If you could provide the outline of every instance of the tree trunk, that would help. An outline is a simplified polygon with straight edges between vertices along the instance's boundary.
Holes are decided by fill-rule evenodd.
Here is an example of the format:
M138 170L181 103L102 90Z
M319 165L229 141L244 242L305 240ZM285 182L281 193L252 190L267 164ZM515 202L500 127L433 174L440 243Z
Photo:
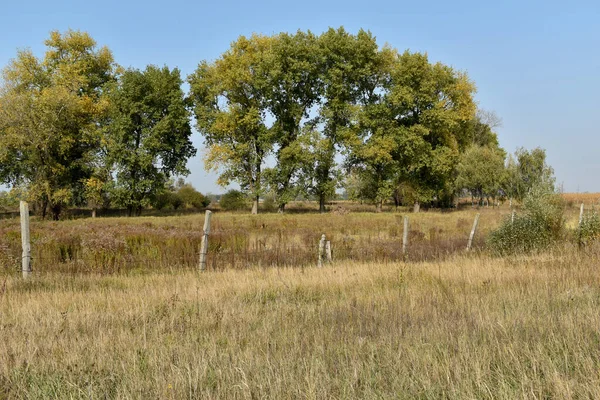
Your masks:
M415 213L419 213L420 211L420 203L417 199L417 202L416 200L413 206L413 212Z
M325 196L324 194L320 194L319 197L319 209L320 213L324 213L326 212L325 205Z
M55 221L58 221L60 216L61 210L62 208L60 204L56 204L51 206L52 219Z
M260 196L256 195L253 201L252 209L251 214L254 215L258 214L259 198L259 197Z
M41 210L42 216L42 218L44 221L47 215L48 202L46 200L42 200Z
M128 206L127 209L127 215L128 217L132 217L133 215L133 206Z
M376 211L377 213L381 213L382 212L382 208L383 200L378 200L376 203Z
M92 218L96 218L96 208L93 208L92 211Z

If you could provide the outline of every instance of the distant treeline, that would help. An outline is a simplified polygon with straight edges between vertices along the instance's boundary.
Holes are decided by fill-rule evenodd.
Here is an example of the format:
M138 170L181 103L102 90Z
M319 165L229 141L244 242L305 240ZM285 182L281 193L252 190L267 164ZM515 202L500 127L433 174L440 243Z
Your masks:
M12 187L12 197L31 200L44 218L49 213L57 220L65 207L102 207L108 204L127 209L129 215L139 214L144 207L161 208L174 202L173 178L188 175L187 160L197 153L191 141L193 117L206 146L205 168L218 172L220 185L239 184L243 196L252 200L252 213L258 212L258 200L268 196L282 213L288 203L300 196L319 199L321 212L341 188L349 198L373 201L378 209L389 199L418 208L423 202L452 207L457 195L467 191L476 199L521 198L537 181L551 181L552 170L546 165L544 150L521 150L508 159L493 130L501 123L494 113L478 110L474 100L475 86L465 73L440 63L429 63L428 55L378 46L372 33L361 30L354 35L339 27L319 35L302 31L265 36L241 37L215 61L203 61L187 79L191 92L184 93L179 69L149 65L143 70L119 67L108 47L99 47L87 33L78 31L51 32L43 59L24 49L4 68L0 90L0 182ZM187 203L200 207L202 200Z

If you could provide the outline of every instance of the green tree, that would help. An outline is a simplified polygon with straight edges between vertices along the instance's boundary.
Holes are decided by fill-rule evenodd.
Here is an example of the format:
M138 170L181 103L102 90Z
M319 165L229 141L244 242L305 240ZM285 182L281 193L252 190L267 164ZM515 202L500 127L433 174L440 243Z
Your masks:
M353 146L350 163L361 167L363 178L369 179L371 198L375 200L379 211L384 200L390 197L398 187L409 188L417 212L422 201L428 201L448 190L458 159L460 147L461 124L473 118L475 109L472 97L474 87L465 75L439 63L430 65L426 55L406 52L398 56L394 55L392 61L385 65L376 82L381 82L372 92L368 99L361 104L357 125L359 141Z
M457 169L458 176L455 183L457 190L467 189L471 194L472 198L478 198L480 205L484 198L491 198L495 200L498 195L504 181L505 173L504 152L498 148L493 148L489 146L481 146L475 145L468 148L461 156Z
M335 188L340 182L340 172L336 167L335 157L339 149L347 154L355 132L351 129L356 116L356 108L360 101L369 101L365 94L371 92L377 85L376 81L380 75L383 58L375 39L370 33L360 29L357 35L348 34L343 27L338 29L330 29L318 38L321 65L320 70L322 89L320 95L318 114L315 122L319 124L320 132L315 126L316 135L313 140L311 165L307 172L312 183L309 192L318 198L321 212L325 211L325 200L335 195Z
M167 67L148 66L144 71L132 69L125 71L111 90L110 97L110 115L106 130L107 155L109 163L116 172L113 193L116 203L126 207L130 216L134 214L139 215L143 207L149 205L154 197L164 189L166 181L174 174L183 175L188 173L186 166L187 160L196 153L190 139L192 133L189 121L190 114L181 87L182 82L178 68L171 70Z
M514 157L510 157L507 166L507 174L504 186L508 196L522 202L532 188L541 185L549 186L549 190L554 190L554 185L553 170L546 162L546 154L545 150L538 148L527 150L523 148L519 148L515 153Z
M238 183L243 190L249 193L253 200L252 213L257 214L259 198L264 192L263 166L268 155L272 152L275 140L272 130L268 128L265 122L267 110L267 93L269 89L267 75L268 68L267 63L274 38L256 35L249 38L241 37L214 63L201 62L194 74L188 78L191 88L191 98L193 102L197 128L204 137L207 150L205 161L206 169L220 172L218 183L223 186L227 186L233 181Z
M404 153L399 173L399 180L413 187L415 195L414 208L418 212L420 203L440 196L450 186L455 168L458 162L462 130L460 124L472 119L475 114L475 104L473 100L474 86L466 75L440 63L431 64L425 54L405 52L398 59L393 68L387 103L391 111L393 120L402 132L404 146L413 152L407 156Z
M3 71L0 92L0 182L25 189L28 200L39 202L43 218L49 208L54 219L58 219L63 206L84 203L85 180L91 177L100 142L100 122L107 109L108 104L104 97L104 88L113 78L115 66L111 52L105 47L98 48L95 41L85 32L68 31L63 34L53 31L46 43L47 49L43 59L38 59L30 50L19 51L16 57Z
M267 83L267 110L274 120L271 130L274 135L276 149L275 153L276 165L268 170L266 174L270 188L274 191L278 204L279 212L283 212L287 203L295 198L302 190L304 186L301 174L303 165L308 161L303 150L301 135L312 108L318 104L322 90L321 71L321 54L317 37L310 32L299 31L295 34L281 33L274 36L267 60L268 79Z

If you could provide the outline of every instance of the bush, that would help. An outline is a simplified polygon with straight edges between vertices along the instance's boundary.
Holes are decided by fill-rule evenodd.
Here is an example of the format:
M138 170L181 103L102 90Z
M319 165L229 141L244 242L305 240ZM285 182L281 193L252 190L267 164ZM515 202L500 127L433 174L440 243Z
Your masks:
M493 251L500 254L528 253L533 251L546 249L563 237L564 233L564 201L561 196L548 186L539 186L532 189L523 202L523 214L515 216L514 222L510 216L496 231L492 232L488 240L488 244Z
M201 193L199 192L189 184L184 185L178 190L177 194L183 203L188 206L191 206L197 209L205 208L209 205L211 201Z
M241 192L237 190L230 190L220 197L219 203L220 207L224 210L230 211L239 210L247 210L249 207L249 203L247 197Z
M275 196L271 194L264 196L264 198L262 204L262 210L265 212L273 212L277 210L277 205L275 200Z
M581 223L577 229L575 233L576 239L579 246L583 246L588 244L591 241L599 237L600 235L600 218L594 209L592 212L583 216Z
M152 205L156 210L170 209L176 209L180 208L183 204L182 200L177 193L170 191L166 191L161 193L154 198Z

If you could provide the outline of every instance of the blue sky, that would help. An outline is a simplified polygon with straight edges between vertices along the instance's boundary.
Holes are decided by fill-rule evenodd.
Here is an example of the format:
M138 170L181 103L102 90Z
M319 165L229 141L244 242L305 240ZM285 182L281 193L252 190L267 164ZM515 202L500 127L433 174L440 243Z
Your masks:
M478 88L476 98L481 108L495 111L504 121L498 132L501 145L511 153L519 146L529 148L539 146L547 150L548 159L565 191L600 191L600 3L591 1L560 2L556 1L430 1L426 2L380 1L243 1L187 2L178 0L164 1L52 1L34 0L3 4L0 28L0 66L5 66L20 48L30 48L41 57L44 50L43 42L51 30L79 29L89 32L100 45L108 45L120 65L144 68L148 63L180 68L184 76L192 72L200 60L217 58L239 36L253 33L274 34L282 31L311 30L317 34L331 27L343 26L352 33L361 28L371 30L381 45L387 43L398 49L427 52L432 61L440 61L467 72ZM202 192L221 192L214 175L205 173L201 159L203 149L201 137L196 133L194 139L199 154L187 164L192 173L188 178Z

